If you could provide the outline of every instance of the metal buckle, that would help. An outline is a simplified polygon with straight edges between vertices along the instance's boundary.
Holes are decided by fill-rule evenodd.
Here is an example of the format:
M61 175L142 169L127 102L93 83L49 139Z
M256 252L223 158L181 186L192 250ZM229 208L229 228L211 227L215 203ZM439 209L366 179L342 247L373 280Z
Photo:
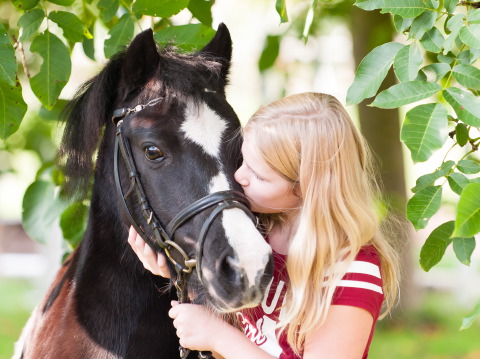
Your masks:
M196 265L196 259L190 259L189 257L183 249L176 243L170 240L166 240L165 243L177 250L182 256L184 260L184 265L182 265L175 260L171 255L168 246L166 249L165 247L165 252L170 260L174 265L176 267L181 268L181 270L185 273L191 273L193 269Z

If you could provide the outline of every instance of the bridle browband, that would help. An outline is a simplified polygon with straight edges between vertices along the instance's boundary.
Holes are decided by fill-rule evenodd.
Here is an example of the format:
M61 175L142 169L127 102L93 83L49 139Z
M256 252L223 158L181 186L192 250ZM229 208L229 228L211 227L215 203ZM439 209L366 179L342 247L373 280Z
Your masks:
M169 260L174 266L177 276L174 282L178 299L180 303L189 301L187 289L186 275L192 272L195 267L199 281L203 284L203 278L201 264L203 257L203 249L207 234L213 222L225 209L238 208L244 211L255 224L256 218L250 211L248 201L244 194L238 191L230 190L212 193L196 201L185 208L180 212L164 227L157 217L146 196L132 154L130 144L123 131L123 124L125 119L129 114L138 112L149 106L153 106L161 102L164 98L158 97L145 104L138 105L133 108L124 107L113 111L112 121L116 126L116 134L114 154L114 174L116 187L123 210L129 222L144 239L149 237L135 220L125 200L135 191L144 219L154 234L154 240L165 253ZM173 239L176 230L196 215L213 207L202 227L198 238L195 258L191 258ZM118 163L118 157L119 148L127 170L130 182L130 186L125 194L121 184ZM180 358L186 358L190 351L180 346ZM181 261L175 260L171 251L177 251L183 259ZM199 358L208 358L210 354L199 352Z

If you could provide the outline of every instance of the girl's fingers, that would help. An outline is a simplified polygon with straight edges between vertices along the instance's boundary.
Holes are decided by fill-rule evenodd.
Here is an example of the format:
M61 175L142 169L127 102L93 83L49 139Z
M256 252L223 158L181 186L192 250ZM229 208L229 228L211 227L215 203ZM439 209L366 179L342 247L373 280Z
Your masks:
M137 233L133 226L130 226L129 230L128 243L133 247L131 248L135 250L134 245L137 235Z
M165 278L170 278L170 273L167 264L165 256L161 253L156 254L151 248L142 238L135 230L131 225L129 232L128 242L139 259L143 263L144 268L156 275L159 275Z
M172 304L172 308L169 310L168 314L170 318L174 319L178 316L178 312L179 308L178 305L180 304L176 301L172 301L171 304ZM175 321L174 324L175 325L176 325Z

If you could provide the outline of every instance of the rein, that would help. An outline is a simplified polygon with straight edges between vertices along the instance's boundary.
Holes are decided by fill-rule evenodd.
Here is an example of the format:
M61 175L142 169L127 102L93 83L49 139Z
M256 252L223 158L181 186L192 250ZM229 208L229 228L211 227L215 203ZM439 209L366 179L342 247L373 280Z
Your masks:
M180 303L188 303L189 301L186 277L195 268L199 280L203 285L203 278L201 266L203 255L203 249L207 234L214 220L226 209L238 208L244 211L255 223L256 219L250 210L248 201L243 193L233 190L222 191L209 194L186 207L180 212L164 227L157 217L148 200L140 180L140 175L137 170L128 139L124 135L123 128L124 120L129 114L138 112L149 106L154 106L164 99L160 97L152 100L145 104L135 106L133 109L125 107L113 111L112 121L116 126L116 134L114 156L114 174L116 187L124 213L130 223L143 238L148 238L147 234L135 220L126 202L127 198L134 192L144 218L154 235L154 240L165 253L167 257L174 267L177 275L174 284L177 292L177 296ZM197 245L195 258L191 258L173 239L176 230L189 220L198 214L213 207L201 229ZM119 150L127 168L130 184L128 190L124 192L121 183L118 164L119 160ZM186 358L191 351L180 346L180 359ZM211 357L208 352L199 352L199 358L203 359ZM174 259L172 252L178 252L182 259L179 261Z

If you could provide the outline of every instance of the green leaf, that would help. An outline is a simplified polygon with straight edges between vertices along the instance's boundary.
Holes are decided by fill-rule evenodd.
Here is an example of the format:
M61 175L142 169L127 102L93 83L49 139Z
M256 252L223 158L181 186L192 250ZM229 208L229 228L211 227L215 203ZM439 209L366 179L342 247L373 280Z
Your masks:
M463 190L458 203L457 213L455 223L455 228L453 236L458 237L470 237L476 235L480 230L480 183L469 183Z
M65 6L69 6L73 4L75 0L46 0L48 1L55 4Z
M462 264L469 266L471 262L471 256L475 248L476 244L474 236L467 238L453 238L453 248L457 258Z
M407 213L407 218L413 225L416 230L425 228L430 218L437 212L440 207L442 194L442 186L429 186L419 191L408 201L406 215Z
M212 7L215 1L213 0L190 0L188 5L188 9L192 14L196 18L203 24L211 28L213 19L212 18Z
M414 162L423 162L429 159L434 152L442 147L448 137L448 115L447 111L443 105L439 103L427 104L420 105L408 111L401 131L401 139L411 151L411 157Z
M280 36L274 36L270 35L267 36L263 51L261 55L258 63L259 69L262 72L269 68L273 66L274 63L278 56L280 47Z
M446 54L447 55L438 54L437 58L441 63L445 63L450 65L456 61L456 57L451 51Z
M444 6L446 10L450 13L452 13L454 12L459 1L460 0L444 0Z
M467 88L475 90L480 90L480 70L473 66L467 65L459 64L452 69L452 74L455 79L462 85Z
M63 88L68 81L71 71L71 61L69 51L59 38L47 31L35 37L30 48L32 52L38 52L43 59L43 62L37 75L30 79L30 84L33 92L44 106L49 109L53 108Z
M412 24L414 20L414 18L411 18L405 19L398 15L394 15L393 17L395 29L398 31L396 32L402 33L408 29Z
M443 53L446 54L451 50L455 41L459 34L461 29L464 25L464 15L462 14L457 14L452 17L446 22L446 27L450 32L450 33L445 41L444 45L444 49Z
M468 12L467 19L468 23L473 24L480 24L480 9L478 8Z
M420 264L423 270L427 272L434 266L439 263L443 256L447 248L450 244L452 242L451 235L454 229L454 221L449 221L441 225L434 229L426 240L420 251Z
M456 140L458 144L462 147L468 143L469 137L469 131L467 127L462 123L458 123L455 129Z
M286 0L276 0L276 10L280 17L281 24L289 21L286 6Z
M433 28L424 34L424 35L420 41L420 43L425 50L436 53L439 53L444 45L445 40L442 34L438 28L434 27Z
M14 49L4 26L0 22L0 82L4 82L10 85L16 85L16 75L17 67Z
M82 42L82 45L84 52L91 60L96 61L95 56L95 50L93 37L92 39L84 38ZM93 28L90 30L93 31Z
M26 12L18 19L18 26L22 28L22 32L19 41L23 42L29 39L32 35L36 33L41 25L45 16L44 10L39 9L35 9Z
M12 3L15 7L21 10L25 10L23 11L29 10L35 7L39 2L39 0L13 0Z
M370 98L376 94L381 84L385 78L399 50L405 46L395 42L390 42L379 46L374 49L368 54L364 58L359 65L352 85L349 87L347 95L347 105L358 104L366 98Z
M310 0L310 5L305 18L305 22L302 34L302 38L304 39L305 43L307 42L311 26L312 25L315 14L315 10L317 5L318 0Z
M187 7L189 3L189 0L164 0L160 1L156 0L137 0L133 5L133 11L140 14L145 15L157 17L168 18L179 13L179 12Z
M465 65L470 65L474 63L480 56L480 49L476 49L472 48L471 49L465 50L459 53L457 57L458 62Z
M63 211L60 218L60 226L62 230L63 237L67 240L72 249L76 248L82 239L86 228L87 219L88 215L88 207L80 202L74 202Z
M382 8L381 13L385 13L389 12L395 15L399 15L405 18L409 18L416 17L423 13L427 8L423 0L384 0L384 4Z
M440 178L449 174L456 162L450 160L442 164L439 169L438 169L432 173L421 176L416 180L416 185L410 190L414 193L419 191L434 184L436 180Z
M426 2L426 6L429 8L438 9L439 5L440 5L440 1L438 0L427 0Z
M469 125L476 127L480 127L480 99L469 92L455 87L450 87L443 91L443 96L447 102L451 105L460 120Z
M426 81L431 82L437 82L441 80L451 69L449 65L445 63L433 63L431 64L426 66L421 69L421 73L422 71L424 73L426 77Z
M411 37L417 39L421 39L427 31L429 31L434 26L436 19L436 12L430 11L425 11L424 13L414 19L409 33Z
M460 40L465 44L471 47L476 48L480 48L480 24L470 24L472 25L464 26L460 31Z
M183 25L165 28L157 32L154 36L155 40L159 43L165 45L174 40L176 46L186 51L192 51L200 49L208 43L215 35L215 30L212 29L202 24L191 24L187 25Z
M467 177L460 173L455 172L447 176L447 178L449 185L453 192L454 192L460 196L463 190L470 182L470 181Z
M379 9L383 7L384 5L384 0L358 0L353 4L356 6L364 10L369 11Z
M128 43L132 40L134 32L134 20L130 14L126 13L119 19L117 24L110 29L109 33L110 37L105 40L104 49L105 57L110 58L114 54L124 49Z
M92 36L85 25L82 22L75 14L69 12L61 11L54 11L49 13L49 19L53 21L63 30L63 34L67 40L69 40L74 43L82 41L84 37L88 38L92 38Z
M393 66L396 75L400 82L406 82L415 80L418 74L419 69L423 62L423 58L421 53L418 47L415 43L409 45L402 48L397 54L394 60Z
M64 207L64 205L55 192L55 187L52 183L41 180L37 180L28 187L23 198L23 210L22 217L23 227L29 236L33 239L42 243L46 243L51 236L56 224L57 219Z
M479 172L480 172L480 163L477 162L472 160L462 160L458 162L457 167L460 172L467 174L475 174Z
M0 81L0 136L4 141L11 135L17 131L24 116L27 110L27 106L22 96L22 89L19 83L13 86Z
M427 98L435 94L441 90L441 86L439 84L420 81L411 81L394 85L378 94L371 106L382 108L395 108Z
M480 315L480 301L479 301L472 312L472 313L467 316L468 317L463 318L462 323L460 330L464 330L469 328L475 321Z
M106 23L112 20L116 14L118 10L119 6L119 0L100 0L97 6L100 12L100 17L102 21Z

